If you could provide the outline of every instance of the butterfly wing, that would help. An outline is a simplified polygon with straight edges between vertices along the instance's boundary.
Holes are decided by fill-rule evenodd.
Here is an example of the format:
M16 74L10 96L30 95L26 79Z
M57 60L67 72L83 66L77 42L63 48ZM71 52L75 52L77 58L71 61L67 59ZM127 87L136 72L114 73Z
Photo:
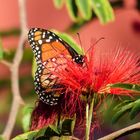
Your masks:
M57 105L59 100L58 100L63 93L63 89L64 89L63 85L59 85L57 81L58 80L56 76L51 73L52 71L57 72L55 71L59 68L66 67L66 65L63 60L65 59L63 58L57 57L55 58L50 59L46 62L45 66L44 64L40 64L37 69L35 76L35 90L37 94L38 94L40 99L47 104L52 105Z
M37 64L42 63L51 58L53 58L63 53L63 54L71 56L72 58L78 54L70 45L60 38L54 33L48 30L37 28L33 28L29 30L28 38L30 45L31 46L35 56Z
M35 82L34 80L35 86L35 90L41 100L47 104L52 105L56 105L58 102L58 100L62 93L63 86L61 85L55 84L57 80L57 78L53 76L55 75L50 74L50 69L53 69L52 64L56 63L56 65L61 66L65 65L64 64L63 60L65 60L61 57L59 57L63 54L66 58L67 55L70 59L74 59L77 63L77 59L81 64L80 58L77 52L67 43L52 32L48 30L37 28L31 28L28 35L28 39L34 53L37 64L38 65L37 70L35 76Z

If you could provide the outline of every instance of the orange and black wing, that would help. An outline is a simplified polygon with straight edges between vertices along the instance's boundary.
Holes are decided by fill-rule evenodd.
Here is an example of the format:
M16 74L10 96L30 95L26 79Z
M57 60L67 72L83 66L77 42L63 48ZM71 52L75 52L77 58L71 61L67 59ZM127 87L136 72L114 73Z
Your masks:
M37 64L42 63L47 61L48 59L53 58L61 54L68 55L73 58L78 55L78 54L70 45L60 38L54 33L48 30L37 28L33 28L29 30L28 38L30 45L31 46L35 56L37 63Z
M49 105L57 105L59 101L61 95L63 94L64 90L64 86L59 84L58 79L53 73L52 75L53 70L55 72L59 68L66 68L65 58L63 57L55 57L50 59L44 64L39 64L35 75L35 81L34 79L35 86L35 90L36 92L39 96L40 100L41 100L45 103Z

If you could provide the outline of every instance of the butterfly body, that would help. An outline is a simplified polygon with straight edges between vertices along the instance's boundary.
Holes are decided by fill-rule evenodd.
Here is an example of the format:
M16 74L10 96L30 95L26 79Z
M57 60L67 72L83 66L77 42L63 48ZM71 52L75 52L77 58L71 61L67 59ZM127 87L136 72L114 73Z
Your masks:
M57 105L59 101L60 96L63 94L63 85L56 84L56 83L58 79L54 75L49 72L52 71L56 71L56 68L65 67L67 67L65 63L65 58L67 57L76 63L81 64L83 63L84 59L83 60L84 56L83 55L79 55L70 45L60 38L54 33L48 30L37 28L31 28L28 35L28 40L33 51L37 64L37 70L35 74L35 78L34 82L35 86L35 90L38 95L40 100L49 105ZM58 67L54 67L55 64Z

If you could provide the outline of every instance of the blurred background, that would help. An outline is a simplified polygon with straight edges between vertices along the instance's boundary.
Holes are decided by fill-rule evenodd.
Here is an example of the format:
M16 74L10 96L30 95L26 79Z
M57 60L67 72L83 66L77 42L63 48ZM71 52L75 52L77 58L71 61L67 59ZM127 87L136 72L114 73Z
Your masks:
M74 22L70 16L65 3L62 8L56 8L53 1L47 0L27 0L26 3L26 8L27 22L28 28L37 27L48 29L54 29L62 32L66 32L72 36L79 44L79 41L76 33L79 32L82 44L82 46L86 49L90 47L91 41L93 39L98 39L105 36L105 40L100 43L104 46L112 46L117 45L118 42L122 44L127 45L133 51L140 52L140 0L110 0L113 9L115 13L115 20L102 25L98 18L93 14L92 18L89 20L77 22ZM0 0L0 37L2 41L2 45L4 49L6 59L11 61L15 53L15 49L17 48L19 39L20 31L19 8L17 0ZM24 47L24 54L20 68L20 85L21 95L25 102L33 107L38 96L34 93L34 88L32 74L32 61L33 55L31 49L28 47ZM10 72L7 67L0 63L0 132L2 133L6 124L8 117L11 105L12 97L10 83ZM95 137L97 138L101 137L135 122L138 122L140 116L137 116L134 120L126 119L127 115L122 117L119 122L113 125L110 120L113 114L112 108L117 104L117 99L112 102L112 98L107 100L105 104L110 105L101 109L106 111L100 115L99 121L100 127L97 131ZM23 114L19 111L17 119L16 125L13 132L12 137L16 136L18 134L22 133L21 121L20 118ZM140 134L136 133L137 134L130 135L124 138L120 138L123 140L137 140L140 138Z

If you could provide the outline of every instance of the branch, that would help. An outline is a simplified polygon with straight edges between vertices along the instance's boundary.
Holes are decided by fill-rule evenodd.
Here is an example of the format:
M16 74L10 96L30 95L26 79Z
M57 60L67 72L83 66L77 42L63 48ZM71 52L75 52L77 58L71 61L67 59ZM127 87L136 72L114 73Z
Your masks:
M11 108L7 124L6 125L5 129L2 135L6 139L4 140L9 140L11 136L16 120L16 117L20 107L20 105L24 104L24 103L20 95L19 82L19 66L21 62L23 54L23 46L27 33L26 17L25 12L25 0L18 0L19 6L20 15L21 29L21 35L19 41L18 47L16 51L15 58L14 56L13 62L10 67L11 73L11 83L13 99ZM6 64L5 61L4 63Z
M113 140L126 135L131 134L137 131L140 131L140 122L135 124L122 129L112 133L108 135L98 139L99 140Z
M0 64L1 63L8 67L9 68L13 65L9 62L5 60L0 60Z

